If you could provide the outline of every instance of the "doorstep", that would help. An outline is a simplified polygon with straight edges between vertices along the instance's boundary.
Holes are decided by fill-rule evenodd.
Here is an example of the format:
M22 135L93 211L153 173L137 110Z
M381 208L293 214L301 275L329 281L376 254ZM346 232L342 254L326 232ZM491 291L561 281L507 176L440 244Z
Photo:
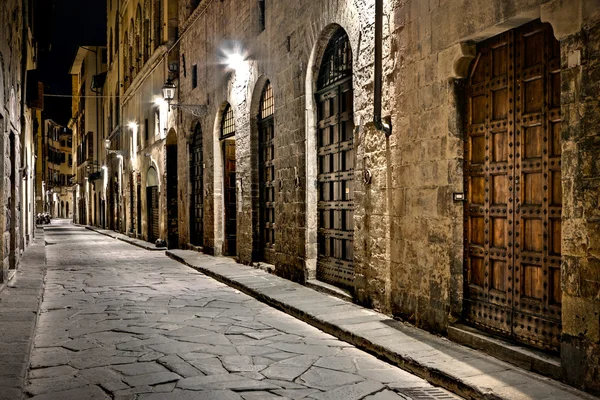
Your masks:
M484 352L497 358L527 370L539 373L557 380L563 380L562 368L560 358L544 352L526 347L489 334L472 327L459 324L453 324L448 329L448 336L450 340Z
M596 399L593 396L551 379L541 376L478 351L424 331L409 324L397 321L385 315L254 268L240 264L229 258L211 256L188 250L166 250L168 256L205 274L223 282L359 348L370 352L432 383L467 398L478 399L553 399L560 400L583 399Z

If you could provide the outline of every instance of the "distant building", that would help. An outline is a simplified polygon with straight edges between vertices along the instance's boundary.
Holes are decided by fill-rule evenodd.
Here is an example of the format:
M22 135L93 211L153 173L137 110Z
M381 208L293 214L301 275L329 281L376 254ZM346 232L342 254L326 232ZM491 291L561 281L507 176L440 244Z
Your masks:
M71 67L70 72L72 79L72 116L69 126L73 133L73 207L74 213L73 218L76 223L95 225L104 225L104 221L106 197L106 179L102 168L105 157L105 127L106 122L102 107L103 101L102 97L107 65L107 48L100 46L80 46Z
M73 168L73 139L71 130L58 124L51 120L44 120L44 133L46 140L45 152L46 166L44 175L45 197L44 211L49 213L54 218L71 218L73 211L73 203L72 186L73 176L72 172Z

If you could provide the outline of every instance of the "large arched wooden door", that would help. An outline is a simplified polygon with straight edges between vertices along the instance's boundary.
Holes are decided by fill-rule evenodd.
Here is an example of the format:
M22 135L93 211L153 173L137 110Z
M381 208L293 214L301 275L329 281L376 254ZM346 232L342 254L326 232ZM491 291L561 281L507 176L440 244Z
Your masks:
M469 76L465 150L465 185L467 192L465 211L465 317L473 324L544 349L557 350L560 344L561 322L561 291L560 287L562 190L561 186L560 97L560 47L549 26L536 21L488 40L480 44Z
M318 184L318 242L317 279L341 287L351 289L354 285L353 240L354 227L353 216L354 207L353 196L354 166L352 64L352 55L348 35L340 28L330 40L324 54L318 78L316 99L318 119L317 134Z
M193 246L203 246L203 159L202 132L199 122L194 129L192 142L190 146L190 175L191 185L190 212L191 216L190 221L190 241Z

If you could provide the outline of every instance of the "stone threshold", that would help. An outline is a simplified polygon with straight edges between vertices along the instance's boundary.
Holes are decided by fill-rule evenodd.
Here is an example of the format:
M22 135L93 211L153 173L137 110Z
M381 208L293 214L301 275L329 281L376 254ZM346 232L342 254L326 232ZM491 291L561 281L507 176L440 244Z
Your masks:
M341 299L349 302L353 302L352 294L348 291L315 279L310 279L306 281L306 286L310 288L329 295L337 297Z
M544 375L557 380L563 380L562 368L559 357L509 341L487 333L472 327L461 324L453 324L448 329L448 338L453 341L484 352L499 359L510 363L524 369Z
M166 250L167 256L254 297L361 349L369 352L436 385L469 399L557 399L561 400L582 399L596 399L596 397L546 377L541 376L476 350L393 319L388 316L276 276L250 266L246 266L224 257L215 257L188 250Z

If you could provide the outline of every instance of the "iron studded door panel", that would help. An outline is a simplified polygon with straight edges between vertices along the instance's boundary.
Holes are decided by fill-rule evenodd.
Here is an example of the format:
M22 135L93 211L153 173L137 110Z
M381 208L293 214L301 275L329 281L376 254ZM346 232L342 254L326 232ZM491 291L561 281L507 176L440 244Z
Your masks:
M190 167L191 173L192 196L191 207L192 214L191 229L191 244L198 246L203 246L203 166L202 143L202 139L201 132L196 132L190 153L191 153Z
M318 178L318 245L317 278L340 287L352 288L354 284L353 241L354 226L353 215L354 150L353 141L353 96L351 79L348 78L317 95L319 121L317 134Z
M167 183L167 202L168 206L167 210L168 222L168 240L167 240L169 248L177 248L179 240L178 211L178 183L177 160L177 145L167 145Z
M236 256L236 243L237 221L236 216L237 212L236 173L236 148L234 140L224 140L223 143L224 149L225 171L224 175L225 183L225 254L231 256Z
M260 212L261 244L262 258L265 262L274 263L272 251L273 251L275 240L275 177L274 154L274 121L273 116L259 123L260 149L259 161L260 165L259 171L260 177Z
M465 316L472 323L541 348L557 350L560 337L560 229L561 201L560 166L560 84L558 43L546 25L535 22L481 43L469 77L465 150L465 185L467 193L465 208Z
M147 187L148 220L149 228L149 241L153 243L159 238L159 205L158 186Z

